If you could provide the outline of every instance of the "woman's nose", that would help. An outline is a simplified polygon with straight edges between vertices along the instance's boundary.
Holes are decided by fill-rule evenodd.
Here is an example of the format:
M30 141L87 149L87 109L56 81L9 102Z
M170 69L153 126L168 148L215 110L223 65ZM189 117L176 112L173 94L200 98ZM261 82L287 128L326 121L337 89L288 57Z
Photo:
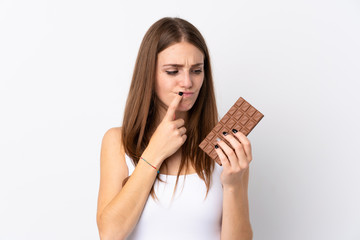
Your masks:
M181 88L182 86L185 89L190 89L192 86L192 82L191 77L189 72L187 72L187 74L186 72L180 81Z

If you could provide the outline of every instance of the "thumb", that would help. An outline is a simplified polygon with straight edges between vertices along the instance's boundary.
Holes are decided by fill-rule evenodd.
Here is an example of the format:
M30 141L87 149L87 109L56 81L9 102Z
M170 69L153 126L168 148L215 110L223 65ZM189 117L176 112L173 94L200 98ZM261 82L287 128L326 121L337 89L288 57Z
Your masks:
M166 114L164 118L165 118L170 121L174 120L175 112L182 98L182 92L180 96L180 94L177 94L169 106Z

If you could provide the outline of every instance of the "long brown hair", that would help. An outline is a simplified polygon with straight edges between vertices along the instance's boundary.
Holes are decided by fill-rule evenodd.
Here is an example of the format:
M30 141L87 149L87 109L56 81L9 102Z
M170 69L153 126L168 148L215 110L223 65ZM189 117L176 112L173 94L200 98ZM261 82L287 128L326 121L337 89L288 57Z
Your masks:
M151 137L150 129L154 129L151 125L155 120L158 100L155 91L156 66L158 54L171 45L184 41L192 44L200 50L204 56L204 80L197 99L194 105L188 112L188 121L185 126L187 130L187 139L181 148L181 161L177 176L174 192L176 191L179 175L184 166L188 166L188 160L192 163L199 177L205 182L207 188L206 199L211 183L211 174L214 169L214 161L209 158L198 146L216 124L218 120L218 116L214 91L213 81L209 53L205 41L203 37L196 27L187 21L180 18L171 18L167 17L159 20L152 25L146 33L142 41L138 54L134 70L131 84L126 104L122 128L122 142L126 153L132 160L136 166ZM150 193L153 198L156 197L153 186ZM129 177L123 180L123 185L126 183ZM166 161L161 164L166 166ZM161 181L158 175L157 180Z

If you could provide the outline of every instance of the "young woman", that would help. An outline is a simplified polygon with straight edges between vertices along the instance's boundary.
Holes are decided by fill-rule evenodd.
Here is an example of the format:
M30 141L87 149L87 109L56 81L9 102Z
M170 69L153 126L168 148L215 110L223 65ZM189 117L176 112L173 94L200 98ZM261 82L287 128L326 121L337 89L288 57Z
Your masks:
M115 127L108 130L102 140L100 163L100 184L97 214L97 223L101 239L133 239L137 240L166 239L211 240L252 239L252 230L249 218L248 195L249 164L252 159L250 142L245 135L235 129L230 133L222 133L232 146L228 146L224 141L219 141L215 148L221 162L216 163L203 152L198 146L216 124L218 120L209 53L204 39L198 30L191 23L179 18L163 18L152 25L145 35L140 47L127 100L122 127ZM182 185L181 191L176 187Z

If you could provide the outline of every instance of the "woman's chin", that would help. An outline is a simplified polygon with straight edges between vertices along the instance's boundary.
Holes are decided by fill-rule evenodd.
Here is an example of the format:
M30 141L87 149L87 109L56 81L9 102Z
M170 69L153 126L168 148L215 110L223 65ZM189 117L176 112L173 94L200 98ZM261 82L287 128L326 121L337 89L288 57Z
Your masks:
M190 110L193 106L193 104L180 104L177 109L177 111L181 111L185 112Z

